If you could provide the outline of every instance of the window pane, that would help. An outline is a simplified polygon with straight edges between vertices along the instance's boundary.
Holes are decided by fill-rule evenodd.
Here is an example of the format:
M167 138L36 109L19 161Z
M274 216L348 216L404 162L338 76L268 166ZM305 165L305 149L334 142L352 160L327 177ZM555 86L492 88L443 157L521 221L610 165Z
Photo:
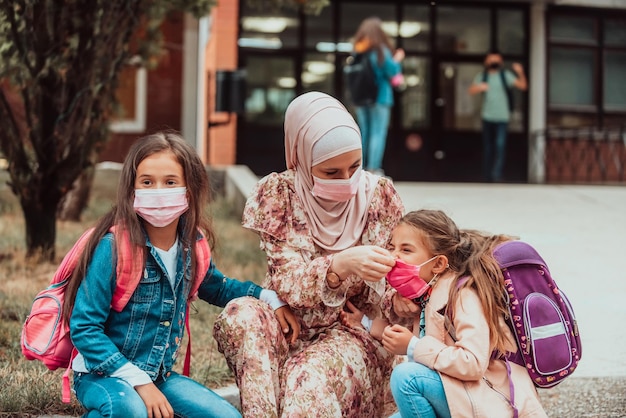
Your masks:
M486 53L489 48L489 44L490 22L488 9L471 8L451 7L440 6L436 8L437 13L436 17L438 26L437 45L439 52L474 53Z
M246 2L242 2L241 19L241 31L238 43L240 47L245 47L261 49L272 49L293 48L298 46L298 30L299 22L296 11L287 8L279 13L273 13L249 7Z
M302 84L305 91L310 91L312 90L321 91L334 96L333 79L335 68L335 61L334 54L330 53L328 54L306 54L304 64L303 62Z
M594 99L593 88L594 84L593 72L594 64L594 56L593 51L581 49L552 48L550 54L549 77L549 103L552 105L594 105Z
M611 46L626 47L626 19L608 19L605 23L605 45Z
M137 96L136 98L137 84L137 67L133 66L124 66L119 75L118 87L115 94L118 102L118 106L116 114L113 119L135 119L137 115L135 113Z
M384 23L383 29L392 39L395 43L395 37L397 33L397 23L395 17L395 5L352 3L346 3L341 5L340 42L351 42L351 41L359 26L364 19L374 16L379 17Z
M458 129L478 131L481 129L481 107L482 95L470 96L468 92L469 87L478 73L483 72L483 66L475 63L441 63L438 74L441 96L439 99L443 107L443 125L446 130L453 130Z
M523 54L524 50L525 36L523 12L519 10L498 10L497 14L498 22L498 37L497 41L499 51L504 54Z
M595 44L597 39L595 20L591 18L584 17L562 16L554 16L551 18L550 31L550 41L574 41L580 43L588 43Z
M254 71L248 71L247 75L246 118L246 122L274 126L282 126L284 113L289 103L295 96L296 81L294 77L294 67L291 59L262 56L257 57L248 57L246 65L248 69L254 69Z
M306 16L306 46L320 51L334 52L336 48L333 37L332 27L333 21L333 13L334 7L324 7L318 16L312 15Z
M624 82L626 71L626 52L605 52L604 91L604 108L607 110L626 110L626 83Z
M429 10L427 6L406 6L404 10L403 19L400 26L400 35L403 39L403 45L406 50L421 51L428 51L429 47L430 30L429 15Z
M415 57L407 56L403 61L403 71L407 88L401 95L400 101L402 120L402 127L406 129L426 128L430 127L430 103L429 94L430 78L429 69L430 67L428 58Z

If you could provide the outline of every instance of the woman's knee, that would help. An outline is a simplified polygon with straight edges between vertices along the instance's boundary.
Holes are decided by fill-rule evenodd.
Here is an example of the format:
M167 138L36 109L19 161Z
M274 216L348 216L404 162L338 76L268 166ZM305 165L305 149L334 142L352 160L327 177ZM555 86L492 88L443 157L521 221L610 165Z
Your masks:
M244 297L231 300L217 317L214 326L213 333L215 338L219 341L220 336L226 336L234 334L240 336L249 330L255 330L262 329L264 320L267 316L267 311L272 312L268 304L252 297Z
M263 315L267 310L272 311L268 304L253 297L241 297L230 301L216 319L216 328L225 329L240 327L245 327L257 325L261 325Z
M224 309L216 319L213 330L213 335L218 345L218 349L228 357L232 355L236 355L245 342L251 339L257 339L277 341L281 334L280 325L277 320L272 309L267 303L252 297L244 297L235 299L229 302Z

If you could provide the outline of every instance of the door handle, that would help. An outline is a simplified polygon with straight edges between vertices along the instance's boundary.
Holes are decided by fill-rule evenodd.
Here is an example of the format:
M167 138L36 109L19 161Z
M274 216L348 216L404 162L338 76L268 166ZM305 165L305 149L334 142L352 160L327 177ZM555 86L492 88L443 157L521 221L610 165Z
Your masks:
M445 106L446 102L444 98L437 98L435 101L435 105L438 107L442 107Z

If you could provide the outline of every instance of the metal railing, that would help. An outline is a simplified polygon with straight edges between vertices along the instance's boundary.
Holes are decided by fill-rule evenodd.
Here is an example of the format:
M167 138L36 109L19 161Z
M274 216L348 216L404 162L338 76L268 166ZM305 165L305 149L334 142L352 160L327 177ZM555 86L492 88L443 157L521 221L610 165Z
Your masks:
M535 182L542 183L607 184L626 184L626 122L620 126L603 128L589 127L566 128L562 127L550 128L533 133L531 140L530 156L530 176Z

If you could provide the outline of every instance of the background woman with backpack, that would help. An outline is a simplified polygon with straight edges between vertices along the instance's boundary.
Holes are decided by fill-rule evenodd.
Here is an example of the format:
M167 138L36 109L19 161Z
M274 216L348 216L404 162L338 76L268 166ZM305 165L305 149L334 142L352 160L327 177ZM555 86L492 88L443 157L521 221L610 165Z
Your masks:
M354 52L358 54L365 54L369 60L374 71L378 92L374 103L363 105L356 104L356 117L361 132L363 147L363 168L379 174L384 174L382 167L391 110L394 103L393 90L401 81L402 75L400 62L405 58L404 50L398 49L393 52L394 48L389 38L382 28L382 20L377 17L369 17L362 22L353 38Z

